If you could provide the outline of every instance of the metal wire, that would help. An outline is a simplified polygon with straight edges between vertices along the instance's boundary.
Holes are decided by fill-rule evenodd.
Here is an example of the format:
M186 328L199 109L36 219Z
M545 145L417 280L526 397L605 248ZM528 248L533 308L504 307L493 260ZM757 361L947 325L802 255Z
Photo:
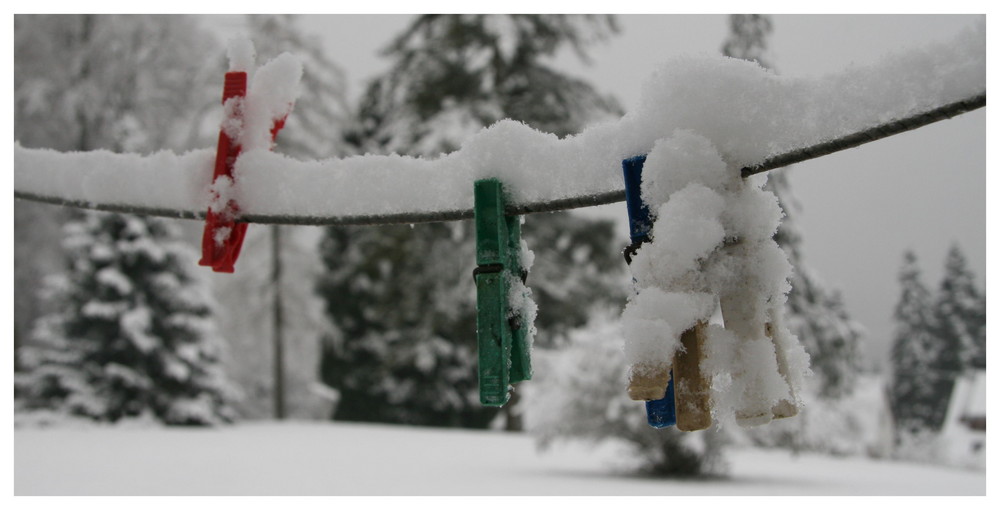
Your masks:
M984 107L986 103L986 93L941 106L925 112L879 125L826 142L771 157L758 164L742 168L741 175L745 177L834 153L898 134Z
M741 168L741 176L746 177L841 151L911 130L987 106L985 93L974 96L907 117L891 121L832 140L807 147L796 149L770 157L760 163ZM474 218L473 209L424 212L408 212L380 215L335 216L271 215L243 214L239 220L251 223L302 225L362 225L405 224L462 220ZM204 219L205 211L180 210L120 204L97 204L82 200L69 200L57 197L14 191L15 198L65 206L115 212L185 219ZM621 202L625 200L624 188L598 194L578 196L546 201L508 204L505 212L509 215L520 215L555 211Z

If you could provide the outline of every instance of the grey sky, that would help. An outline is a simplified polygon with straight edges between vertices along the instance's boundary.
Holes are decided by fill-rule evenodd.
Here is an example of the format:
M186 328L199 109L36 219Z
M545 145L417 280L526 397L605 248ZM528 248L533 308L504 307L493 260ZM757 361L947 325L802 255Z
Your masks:
M926 284L933 289L939 285L945 254L950 244L957 243L965 253L982 289L985 284L986 244L985 111L979 111L838 154L797 165L789 171L793 190L802 208L797 217L804 236L806 262L824 282L842 291L849 312L868 329L867 352L879 361L884 358L892 333L891 315L898 296L896 277L904 250L913 249L918 255ZM975 16L943 15L776 15L771 46L773 63L782 75L819 75L837 71L849 65L871 63L887 52L906 49L930 41L946 39L982 18ZM621 15L622 34L592 48L590 66L579 63L569 51L556 60L567 71L591 80L601 91L616 95L627 110L635 104L648 67L679 53L718 53L727 30L725 15ZM387 62L375 53L406 25L410 16L385 15L363 16L333 15L307 17L302 26L323 36L332 58L345 69L354 98L362 91L365 80L387 67ZM594 214L613 214L625 219L624 207L618 203Z

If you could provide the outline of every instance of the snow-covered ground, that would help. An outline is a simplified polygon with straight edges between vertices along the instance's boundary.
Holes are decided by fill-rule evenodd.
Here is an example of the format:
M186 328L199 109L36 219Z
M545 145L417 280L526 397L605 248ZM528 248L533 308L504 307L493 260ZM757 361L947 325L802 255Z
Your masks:
M530 436L482 431L462 431L380 425L304 423L261 423L211 429L94 427L90 428L16 429L14 436L15 495L574 495L663 496L686 495L986 495L986 473L856 458L837 459L809 454L794 456L783 451L729 450L730 476L726 479L689 481L649 479L627 474L620 452L614 449L564 445L539 453Z

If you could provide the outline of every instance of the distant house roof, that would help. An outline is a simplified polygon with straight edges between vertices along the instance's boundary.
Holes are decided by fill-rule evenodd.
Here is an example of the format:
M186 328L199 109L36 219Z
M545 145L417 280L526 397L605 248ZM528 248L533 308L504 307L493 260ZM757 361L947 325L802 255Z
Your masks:
M956 379L949 404L946 420L946 427L960 423L973 430L980 430L985 431L986 413L986 370L978 370L962 376Z
M986 416L985 411L986 398L985 369L966 373L956 379L948 406L945 422L940 434L939 453L945 463L958 466L964 466L985 469Z
M973 416L986 416L986 370L979 370L974 373L972 385L965 408L965 414Z

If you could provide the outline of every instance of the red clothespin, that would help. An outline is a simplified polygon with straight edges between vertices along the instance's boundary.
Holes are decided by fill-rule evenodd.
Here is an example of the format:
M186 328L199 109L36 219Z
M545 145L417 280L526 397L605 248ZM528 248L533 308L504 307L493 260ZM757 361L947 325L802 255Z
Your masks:
M199 265L212 267L215 272L234 273L234 265L240 253L248 224L238 221L239 207L234 198L222 196L224 190L231 189L234 183L233 168L241 150L239 141L233 139L224 127L220 131L213 177L212 194L212 203L207 211L202 243L202 256ZM226 72L222 101L224 106L231 98L241 102L247 93L247 73L243 71ZM224 121L224 125L243 125L244 105L236 104L226 112L228 116ZM275 120L270 131L272 142L283 127L287 116Z
M247 227L247 223L237 222L238 204L231 198L220 204L224 198L220 196L220 189L227 178L232 185L234 163L240 152L240 147L224 127L220 131L213 177L212 202L207 212L202 244L202 256L199 265L212 267L215 272L234 272L234 264L239 254ZM242 71L226 72L222 101L224 105L230 98L239 101L246 97L247 83L247 73ZM223 125L242 124L243 109L240 104L226 112L228 113Z

